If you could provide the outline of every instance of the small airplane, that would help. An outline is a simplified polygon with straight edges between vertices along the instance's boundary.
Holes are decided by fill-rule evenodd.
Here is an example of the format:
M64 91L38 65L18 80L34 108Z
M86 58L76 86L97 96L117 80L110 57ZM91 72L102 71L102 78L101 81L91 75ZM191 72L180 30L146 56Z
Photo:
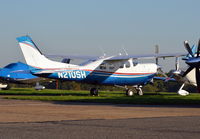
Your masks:
M33 75L29 72L26 71L32 68L28 65L21 62L15 62L17 63L13 63L9 64L3 68L0 69L0 84L1 82L0 88L6 90L10 89L11 85L10 87L9 83L23 84L27 84L36 82L38 82L42 79L38 77ZM40 85L37 83L36 84L35 89L37 90L41 90L45 88L45 87Z
M139 55L128 55L106 56L97 57L71 56L61 56L65 57L67 62L60 62L51 60L44 55L39 49L29 36L23 36L17 38L20 47L22 51L25 58L27 64L31 66L30 70L32 74L41 77L68 81L72 81L88 83L98 85L98 84L103 85L113 85L118 87L122 87L126 89L126 95L131 96L134 94L133 89L127 87L132 86L136 91L138 95L143 95L142 86L146 85L147 83L152 82L154 77L157 73L160 68L160 66L154 63L138 63L136 59L150 59L180 56L185 55L180 53L172 54L161 54ZM87 59L87 61L80 65L70 64L70 59L74 58ZM98 94L98 89L99 88L95 87L90 89L90 94L97 96Z

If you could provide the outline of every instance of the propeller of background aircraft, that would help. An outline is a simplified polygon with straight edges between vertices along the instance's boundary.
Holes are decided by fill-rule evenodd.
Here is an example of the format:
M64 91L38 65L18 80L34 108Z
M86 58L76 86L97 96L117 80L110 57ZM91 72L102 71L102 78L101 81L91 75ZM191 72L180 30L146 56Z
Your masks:
M186 49L191 56L192 57L188 59L184 62L189 65L189 68L184 72L185 73L181 76L184 77L191 71L195 68L196 72L195 74L196 78L197 87L199 94L200 92L200 69L199 71L200 65L200 52L199 54L200 48L200 39L198 43L197 53L198 54L194 55L188 42L189 41L184 41L184 45Z

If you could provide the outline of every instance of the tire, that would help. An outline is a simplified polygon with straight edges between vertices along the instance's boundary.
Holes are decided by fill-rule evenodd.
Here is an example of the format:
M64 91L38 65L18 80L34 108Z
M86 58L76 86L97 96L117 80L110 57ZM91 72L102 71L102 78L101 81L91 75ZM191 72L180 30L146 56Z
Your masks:
M126 96L133 96L134 94L133 90L131 89L127 89L126 92Z

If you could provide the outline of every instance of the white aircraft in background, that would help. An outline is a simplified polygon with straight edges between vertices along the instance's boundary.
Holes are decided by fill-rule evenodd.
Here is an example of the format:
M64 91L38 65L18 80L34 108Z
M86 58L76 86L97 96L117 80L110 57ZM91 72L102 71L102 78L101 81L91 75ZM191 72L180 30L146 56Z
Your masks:
M160 68L161 67L154 63L139 63L135 61L138 59L143 59L171 57L176 57L184 55L182 54L162 54L140 55L127 55L123 56L121 55L117 56L101 57L91 57L75 56L76 58L89 59L85 64L78 65L70 64L69 61L74 58L73 56L64 56L68 59L66 63L54 61L49 59L44 55L41 52L29 36L23 36L16 39L19 40L18 41L24 56L27 64L35 68L30 68L31 74L42 77L55 79L68 81L72 81L88 83L98 85L112 85L125 88L126 90L126 95L130 96L134 94L133 89L126 87L131 86L136 89L136 90L139 95L143 95L142 86L143 86L152 81L154 77L157 73ZM95 86L95 88L91 88L90 93L92 95L98 95L98 90Z

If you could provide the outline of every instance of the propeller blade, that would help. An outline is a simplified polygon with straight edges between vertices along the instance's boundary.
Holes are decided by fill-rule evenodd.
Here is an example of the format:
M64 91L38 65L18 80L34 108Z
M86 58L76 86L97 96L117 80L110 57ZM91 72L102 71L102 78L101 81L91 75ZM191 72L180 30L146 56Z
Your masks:
M188 43L188 41L184 41L184 45L189 54L193 57L194 57L194 56L190 47Z
M198 66L196 69L196 80L198 92L200 93L200 71Z
M200 45L200 39L199 39L197 52L197 57L199 57Z
M181 76L184 77L192 70L193 70L194 67L190 67L184 72L185 73Z

